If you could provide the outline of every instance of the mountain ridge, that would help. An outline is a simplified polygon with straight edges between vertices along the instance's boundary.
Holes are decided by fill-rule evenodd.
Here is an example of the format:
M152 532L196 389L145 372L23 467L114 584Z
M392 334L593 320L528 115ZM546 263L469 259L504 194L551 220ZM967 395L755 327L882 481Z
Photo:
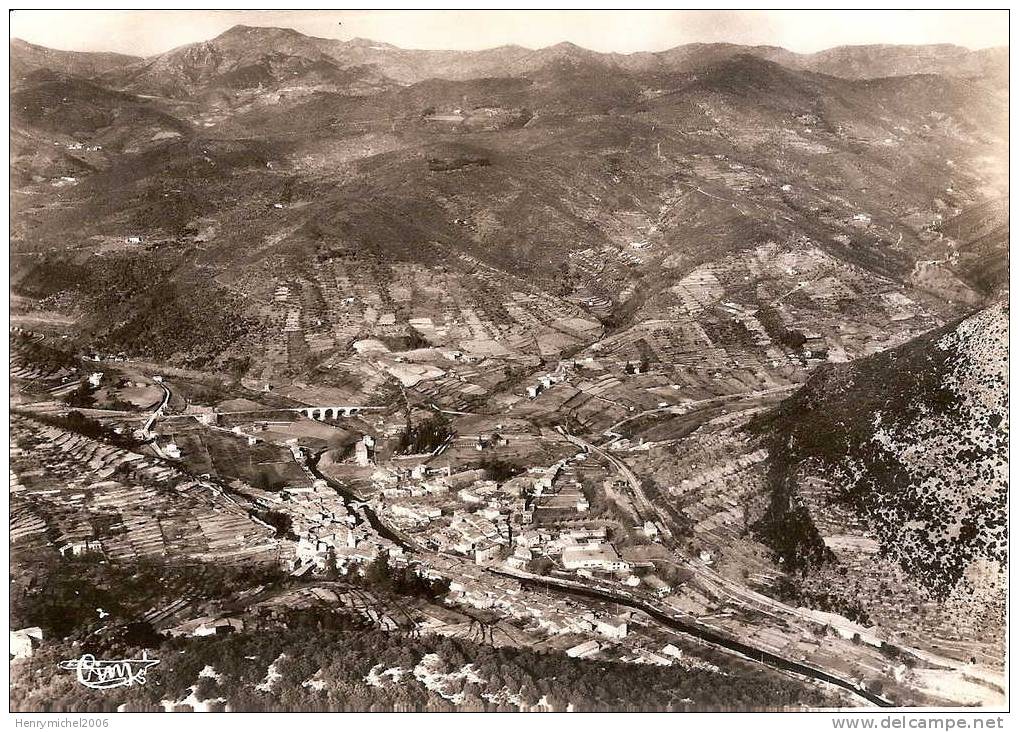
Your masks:
M308 58L327 59L340 67L377 64L382 74L400 83L412 83L430 78L464 79L508 75L528 75L556 59L571 58L600 63L611 69L644 74L674 74L696 69L711 61L744 54L783 64L787 67L847 78L865 79L921 73L937 73L959 77L988 76L1001 77L1007 61L1007 48L971 49L951 44L898 46L881 44L845 45L805 54L770 45L748 46L724 43L686 43L661 51L597 52L566 41L536 50L513 44L467 51L404 48L362 37L347 40L309 36L290 28L237 25L210 39L194 42L143 58L99 53L52 51L56 54L77 54L79 66L92 59L95 73L112 72L111 81L119 78L117 73L125 67L158 69L181 63L186 76L189 57L207 58L223 52L248 60L256 50ZM20 40L12 40L12 57L26 52Z
M370 38L358 36L348 39L314 36L283 26L256 26L244 24L237 24L204 41L195 41L145 56L137 56L108 51L73 51L42 46L14 36L10 42L20 45L32 46L60 53L101 54L137 59L146 59L165 54L186 46L226 37L262 32L273 34L283 33L319 41L352 45L371 45L411 52L430 51L448 53L482 53L503 49L511 49L531 52L557 48L567 48L601 55L621 57L668 54L682 50L716 46L781 51L803 57L826 55L852 50L892 50L914 52L921 49L949 51L959 55L964 54L991 53L1005 51L1009 46L992 46L973 48L952 43L910 44L889 44L881 43L841 44L810 52L799 52L768 44L738 44L721 41L693 41L655 51L640 50L627 52L597 51L566 40L551 45L537 48L511 43L477 49L465 49L451 50L432 47L404 47Z

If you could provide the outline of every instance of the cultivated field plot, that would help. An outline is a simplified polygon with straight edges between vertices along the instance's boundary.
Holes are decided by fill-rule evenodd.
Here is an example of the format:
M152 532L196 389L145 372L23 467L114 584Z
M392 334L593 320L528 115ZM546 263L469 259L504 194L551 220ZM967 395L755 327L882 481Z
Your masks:
M15 551L45 547L68 555L99 554L115 559L134 559L140 557L242 561L272 558L277 546L272 530L250 519L246 511L214 488L161 461L24 418L15 418L11 431L16 450L12 457L12 534Z

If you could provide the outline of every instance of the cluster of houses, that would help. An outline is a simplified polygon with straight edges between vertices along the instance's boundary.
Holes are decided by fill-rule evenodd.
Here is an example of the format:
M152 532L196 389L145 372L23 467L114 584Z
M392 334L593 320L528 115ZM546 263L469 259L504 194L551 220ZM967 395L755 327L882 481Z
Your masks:
M689 660L684 661L682 651L671 643L656 651L641 645L635 645L629 648L627 652L617 658L620 662L645 665L670 666L677 662L683 662L684 666L701 668L711 665L701 661L695 661L691 664ZM618 648L615 642L601 638L592 638L568 649L564 652L570 657L584 659L595 657ZM600 635L606 635L599 630ZM712 667L716 672L718 667ZM605 627L604 622L601 627Z
M533 505L535 511L544 512L567 512L586 513L590 508L590 503L585 494L581 483L572 472L568 461L564 461L555 471L554 475L542 478L535 482L534 500ZM577 458L584 459L581 454Z
M423 544L435 550L455 553L475 559L479 563L488 563L498 558L508 546L509 518L520 499L494 481L486 479L485 470L471 469L453 473L449 467L434 471L422 463L409 471L380 470L372 477L380 491L380 508L394 524L417 535ZM456 495L456 502L450 500L451 495Z
M65 145L66 150L96 152L102 150L102 145L90 144L75 141ZM55 145L59 145L59 143L54 143Z
M526 530L514 536L513 554L507 561L508 565L516 569L523 569L533 559L540 557L557 558L564 569L582 576L593 576L595 572L618 575L631 584L635 584L636 577L631 574L633 566L621 558L613 545L608 541L607 532L604 526L572 528L560 531L545 528Z
M407 477L383 469L386 486L380 489L380 510L398 527L415 535L422 544L434 550L469 557L479 564L503 562L514 569L525 569L534 560L548 558L567 571L590 575L597 572L617 575L621 580L635 580L629 563L621 559L608 540L606 529L600 525L577 525L577 519L591 508L572 465L587 458L587 453L581 452L562 459L548 467L532 467L525 473L500 483L486 478L484 471L472 470L450 473L447 468L435 475L424 466L415 467ZM534 524L535 513L549 511L566 520L568 527L562 530ZM449 500L455 490L456 501Z
M564 368L561 367L551 374L544 374L539 377L537 384L529 385L526 389L528 398L532 399L536 398L544 391L550 388L554 384L563 383L567 378L567 374Z
M629 613L613 614L592 611L566 598L525 592L516 581L498 577L486 577L484 582L468 578L457 579L451 582L447 602L479 609L497 611L501 614L529 624L533 624L533 628L549 635L566 635L570 634L587 635L596 633L605 640L618 641L628 637L630 617Z
M448 498L442 506L422 500L392 504L385 509L396 524L402 528L418 532L419 537L425 545L437 551L454 553L473 558L479 565L495 561L508 550L512 499L492 480L474 480L456 493L458 502L450 509ZM411 487L386 489L383 494L390 498L406 496L432 498L450 493L450 486L441 479L424 482ZM464 471L478 477L481 471Z
M587 512L590 506L580 483L571 471L571 463L586 457L585 452L559 460L549 467L535 467L522 474L501 483L487 479L484 470L469 470L452 473L446 468L435 476L424 466L416 466L406 478L387 473L388 484L381 488L382 509L399 528L416 533L424 545L438 551L451 552L472 558L481 565L504 559L518 566L525 565L532 558L546 554L547 550L538 549L532 555L531 546L520 546L517 540L532 523L536 511L565 512L567 516ZM448 498L455 490L456 502Z
M342 497L323 480L316 479L306 484L289 485L278 492L265 491L249 486L244 489L256 504L266 510L286 514L290 520L289 531L298 538L290 564L291 571L299 575L314 571L324 571L332 565L345 572L350 564L369 562L377 557L380 551L388 552L392 557L401 554L403 550L399 546L358 524L355 515L349 510Z
M497 560L508 545L508 526L502 530L505 523L498 512L485 514L483 510L474 513L455 511L448 526L441 530L430 534L429 541L437 550L453 552L472 557L479 564L486 564Z

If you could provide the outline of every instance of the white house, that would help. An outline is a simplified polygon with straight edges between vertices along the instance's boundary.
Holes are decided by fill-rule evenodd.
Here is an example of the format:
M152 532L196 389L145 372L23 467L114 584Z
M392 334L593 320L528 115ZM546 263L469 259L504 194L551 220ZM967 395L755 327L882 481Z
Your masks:
M196 627L192 634L193 636L200 637L215 635L220 635L233 632L239 632L243 630L243 621L235 618L222 618L205 622Z
M562 555L563 566L568 570L591 569L606 571L626 571L630 569L630 565L621 559L612 544L595 544L572 546L565 548Z
M594 622L596 631L600 634L608 638L618 640L627 637L628 629L626 618L613 616L605 618L595 618Z
M501 549L500 545L495 543L485 543L475 547L474 552L474 556L476 564L487 564L497 560Z
M43 632L41 628L37 627L29 627L20 630L10 631L10 642L9 646L11 660L32 657L34 648L41 644L43 637Z
M596 653L600 650L600 645L598 641L594 640L589 640L566 650L566 654L572 658L586 658Z
M365 467L370 466L372 463L370 455L370 449L367 440L369 436L365 436L365 439L359 440L355 445L355 462L358 466Z
M95 539L85 539L81 540L71 541L66 543L59 548L59 551L62 556L72 555L77 556L100 552L102 551L102 546L99 540Z

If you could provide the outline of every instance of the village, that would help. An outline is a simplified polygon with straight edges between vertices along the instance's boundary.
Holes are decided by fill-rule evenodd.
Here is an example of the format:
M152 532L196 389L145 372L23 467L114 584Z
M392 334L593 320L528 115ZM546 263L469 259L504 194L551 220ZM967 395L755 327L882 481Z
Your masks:
M269 562L303 585L283 592L266 589L232 600L230 611L211 615L186 600L150 611L163 632L201 637L280 623L293 611L321 606L382 628L468 637L480 632L492 642L555 650L576 658L598 658L664 666L705 664L673 631L646 615L644 603L774 653L844 672L854 685L871 682L856 675L862 666L887 689L917 683L908 668L897 666L884 650L892 639L835 614L785 610L767 595L743 589L744 583L769 591L777 576L745 541L746 480L755 480L762 452L732 452L733 436L715 437L787 392L791 382L777 380L729 385L679 399L652 364L637 359L615 363L611 374L595 358L569 358L518 382L500 414L444 414L434 408L412 407L413 421L439 419L435 445L421 454L394 449L406 416L376 403L296 408L280 388L205 405L191 400L204 392L187 372L146 374L126 361L93 361L82 379L99 403L82 409L110 429L93 440L63 429L51 402L28 402L18 420L12 473L12 535L19 551L56 551L64 556L119 558L152 556ZM367 587L352 594L344 578L358 586L379 561L446 588L435 600L418 599L395 607ZM575 399L578 394L605 405L596 412L556 409L567 420L542 424L536 409L545 399ZM134 393L154 398L153 412L139 411L102 412L101 403ZM41 379L69 395L74 371L39 372ZM603 430L595 445L569 433L591 424ZM616 602L569 595L572 587L595 589ZM107 446L104 434L141 441L129 448ZM658 458L682 438L685 457ZM650 502L646 491L663 481L668 491ZM634 485L628 465L654 478ZM764 622L773 612L785 618L780 626ZM483 631L471 616L484 613Z
M938 323L931 311L897 291L877 289L810 251L794 255L767 244L750 270L734 262L700 268L646 303L647 319L609 335L566 305L517 291L514 302L447 301L454 281L429 291L447 315L420 309L427 289L408 280L407 290L339 277L319 295L309 284L293 280L272 289L267 322L279 335L277 351L230 386L202 371L141 362L95 349L79 363L50 353L59 340L16 325L12 331L11 377L23 386L12 431L12 538L16 550L84 560L255 561L279 568L298 586L232 598L228 609L212 613L195 599L150 608L145 617L167 636L203 637L286 624L294 611L337 613L384 630L448 635L560 652L574 658L707 669L672 623L689 623L781 658L832 671L849 687L908 695L943 688L948 677L968 702L994 697L993 682L967 669L965 658L986 658L980 643L932 644L912 627L907 615L882 610L880 630L852 606L832 604L824 611L783 604L783 573L748 535L768 453L741 433L746 422L799 388L814 369L884 349ZM362 583L379 562L443 586L440 596L396 604ZM816 317L836 300L876 297L885 314L850 328ZM788 290L758 289L752 302L734 295L733 282L778 271L805 278ZM25 655L44 641L29 627L17 637ZM875 549L862 539L849 547L870 562ZM948 664L948 671L923 670L925 663ZM835 282L854 284L835 294Z

